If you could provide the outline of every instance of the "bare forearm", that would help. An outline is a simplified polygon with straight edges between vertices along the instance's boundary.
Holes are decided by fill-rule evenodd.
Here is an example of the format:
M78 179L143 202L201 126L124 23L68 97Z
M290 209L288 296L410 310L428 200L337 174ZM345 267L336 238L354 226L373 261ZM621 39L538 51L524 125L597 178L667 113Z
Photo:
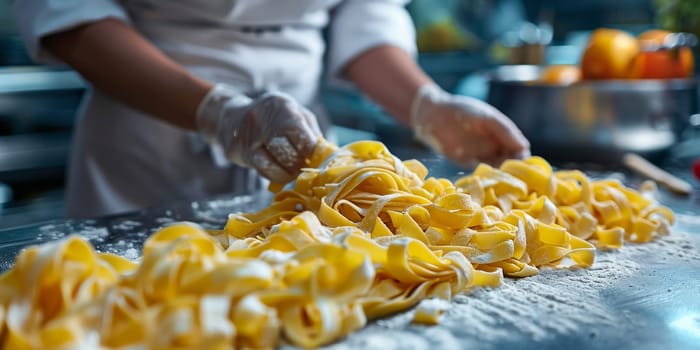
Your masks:
M430 78L426 75L409 54L400 48L391 46L379 46L362 54L349 63L345 71L348 78L352 81L373 100L382 106L397 119L405 124L409 124L411 103L418 89L423 85L432 82Z
M52 53L75 69L94 86L116 99L130 106L186 129L195 129L195 114L198 104L212 86L209 82L193 76L178 64L166 56L129 26L119 20L105 19L46 37L44 43Z

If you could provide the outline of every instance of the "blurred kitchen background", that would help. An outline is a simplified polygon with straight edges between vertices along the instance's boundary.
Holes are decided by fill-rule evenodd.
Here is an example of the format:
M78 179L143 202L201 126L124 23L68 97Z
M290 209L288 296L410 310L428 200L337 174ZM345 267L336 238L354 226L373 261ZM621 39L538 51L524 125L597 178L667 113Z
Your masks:
M656 27L698 32L700 25L700 0L589 0L571 1L549 0L414 0L408 7L417 26L420 65L444 88L453 92L485 99L488 94L488 71L510 64L577 64L591 30L601 27L618 28L634 34ZM36 66L27 56L16 30L11 10L11 0L0 0L0 229L62 217L64 176L76 110L84 90L84 82L73 72L63 67ZM421 147L410 140L408 130L397 125L379 109L354 91L343 88L327 86L323 91L323 100L342 142L358 139L379 139L398 150ZM676 143L693 141L691 122ZM694 117L694 122L700 125L700 117Z

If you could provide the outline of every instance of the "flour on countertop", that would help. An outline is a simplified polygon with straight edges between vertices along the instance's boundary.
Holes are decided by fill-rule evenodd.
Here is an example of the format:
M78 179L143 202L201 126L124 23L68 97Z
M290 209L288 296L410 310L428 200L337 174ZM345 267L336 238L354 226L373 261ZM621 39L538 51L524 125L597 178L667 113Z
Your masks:
M130 260L135 261L139 259L141 254L140 250L137 246L134 241L121 240L117 241L100 245L98 250L102 252L110 253L122 256Z
M414 311L410 310L393 316L371 322L364 328L325 348L331 350L347 350L351 349L376 350L410 349L419 350L482 348L495 340L512 338L515 334L533 341L543 341L561 335L572 334L588 334L593 338L598 333L624 322L630 323L629 315L617 313L609 307L604 293L612 288L639 289L634 280L659 266L700 266L700 232L683 233L675 226L670 235L645 244L628 243L620 250L598 251L594 265L587 269L565 269L545 270L536 276L519 279L506 279L502 287L478 289L469 294L456 296L438 326L411 325ZM140 255L140 247L126 241L106 242L107 229L85 226L74 232L89 239L103 251L108 251L136 261ZM239 204L225 200L204 205L194 203L191 208L199 215L217 217L228 207ZM56 239L66 236L49 224L39 229L41 239ZM700 227L700 219L690 215L677 214L676 219L687 227ZM171 218L163 217L155 221L164 225L174 222ZM136 223L122 222L119 227L140 228ZM138 236L145 240L147 232L139 232ZM286 344L282 349L297 349Z
M60 227L50 224L39 227L39 232L36 239L40 241L57 240L71 234L77 234L87 239L94 244L98 244L104 241L109 235L109 231L103 227L96 227L87 225L78 227L69 227L69 231L64 227Z
M112 229L117 230L131 231L138 227L144 226L143 225L143 223L136 221L126 219L128 220L123 220L117 223L112 225Z
M245 211L258 209L270 203L271 194L266 193L262 195L258 194L255 196L248 195L236 196L229 198L205 201L206 202L191 202L191 208L198 222L203 222L203 226L207 227L207 223L211 225L220 225L225 224L229 214L235 211Z
M155 222L161 225L164 225L174 223L178 221L170 217L159 217L155 219Z
M646 244L626 244L621 250L598 252L593 267L586 269L569 269L545 270L536 276L519 279L507 278L501 287L478 289L469 294L456 295L439 325L433 326L412 325L413 310L373 322L363 329L350 335L344 340L325 348L331 350L361 349L370 350L414 349L419 350L481 348L495 340L512 338L515 332L533 341L541 341L560 335L583 332L594 338L598 332L622 322L629 322L625 314L616 314L606 303L604 292L611 287L638 288L635 284L619 285L631 277L642 275L659 264L674 265L700 264L700 252L687 233L675 233Z

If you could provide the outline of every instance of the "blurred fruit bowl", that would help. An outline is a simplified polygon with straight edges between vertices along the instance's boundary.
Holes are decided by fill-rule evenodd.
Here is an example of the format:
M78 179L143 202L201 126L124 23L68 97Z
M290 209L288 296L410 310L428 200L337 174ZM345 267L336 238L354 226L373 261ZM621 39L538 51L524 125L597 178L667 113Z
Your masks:
M694 72L694 59L691 47L697 45L697 39L694 35L686 33L673 33L665 30L657 29L649 30L642 33L636 38L630 34L621 30L602 28L594 31L591 35L580 59L579 65L556 65L548 66L541 70L538 79L532 83L555 85L566 85L575 83L579 81L602 80L682 79L691 78Z
M570 84L542 83L543 67L533 66L501 66L490 73L487 101L508 115L521 129L531 142L533 153L558 161L584 161L619 164L622 154L633 151L654 160L662 157L678 141L683 130L689 126L689 116L698 112L698 84L695 78L675 79L612 80L581 80ZM572 73L563 67L553 81Z

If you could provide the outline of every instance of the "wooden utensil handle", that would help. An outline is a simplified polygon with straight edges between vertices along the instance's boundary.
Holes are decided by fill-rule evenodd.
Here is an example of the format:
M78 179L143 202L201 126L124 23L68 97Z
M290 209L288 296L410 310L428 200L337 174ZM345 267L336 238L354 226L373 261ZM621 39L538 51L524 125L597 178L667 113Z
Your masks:
M692 191L692 186L687 182L673 175L651 163L637 154L628 153L623 156L623 163L632 170L657 182L665 186L670 190L676 193L686 195L690 194Z

